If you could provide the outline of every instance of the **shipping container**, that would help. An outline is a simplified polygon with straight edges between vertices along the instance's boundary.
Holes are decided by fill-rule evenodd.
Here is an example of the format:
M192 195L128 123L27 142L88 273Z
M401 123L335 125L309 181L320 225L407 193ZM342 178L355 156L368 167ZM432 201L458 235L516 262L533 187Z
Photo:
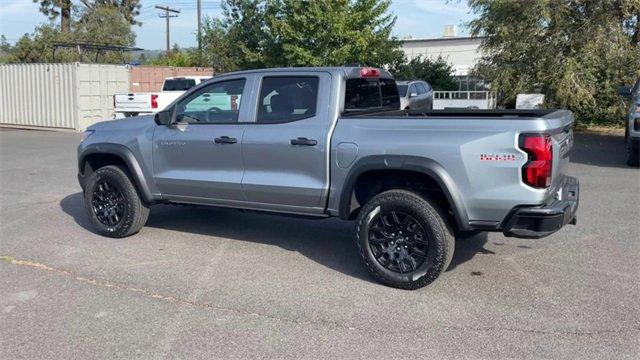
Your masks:
M213 76L213 68L187 67L166 67L143 66L139 67L133 67L130 71L130 92L161 92L164 79L168 77L187 76Z
M0 124L11 125L70 129L80 131L97 122L113 118L113 95L117 92L127 92L129 88L129 71L126 66L99 64L67 63L69 64L12 64L0 65Z

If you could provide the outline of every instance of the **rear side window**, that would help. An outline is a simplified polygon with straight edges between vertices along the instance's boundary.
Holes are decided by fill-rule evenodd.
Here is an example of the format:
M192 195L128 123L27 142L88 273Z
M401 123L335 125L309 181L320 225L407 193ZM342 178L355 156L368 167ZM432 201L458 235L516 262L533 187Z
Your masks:
M265 77L262 82L258 106L257 123L279 123L295 121L315 116L317 104L319 77Z
M346 80L345 102L345 111L358 111L381 108L399 108L399 100L398 89L394 80L390 79L353 78Z
M196 85L195 79L168 79L164 81L163 91L185 91Z

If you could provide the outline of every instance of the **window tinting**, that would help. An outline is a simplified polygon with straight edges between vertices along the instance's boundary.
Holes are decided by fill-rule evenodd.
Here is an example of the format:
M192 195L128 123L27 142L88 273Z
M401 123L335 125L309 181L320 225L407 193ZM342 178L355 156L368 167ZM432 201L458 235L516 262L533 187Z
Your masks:
M262 82L258 106L257 123L274 123L289 122L311 117L315 115L317 103L319 78L315 77L265 77Z
M195 85L195 79L168 79L164 81L163 91L184 91L189 89Z
M418 83L416 84L418 95L423 95L427 93L426 89L422 83Z
M346 82L345 105L345 110L358 110L372 108L380 106L380 99L379 84L377 79L362 79L359 78L355 79L348 79Z
M385 107L395 108L399 109L400 105L398 90L394 80L390 79L380 79L381 98L382 106Z
M399 108L399 101L398 88L393 79L371 79L355 78L346 80L345 103L345 111L353 111L371 109L383 107L392 108Z
M230 123L237 122L243 92L245 83L245 79L240 79L214 83L200 88L178 104L177 108L176 117L179 122L194 123Z

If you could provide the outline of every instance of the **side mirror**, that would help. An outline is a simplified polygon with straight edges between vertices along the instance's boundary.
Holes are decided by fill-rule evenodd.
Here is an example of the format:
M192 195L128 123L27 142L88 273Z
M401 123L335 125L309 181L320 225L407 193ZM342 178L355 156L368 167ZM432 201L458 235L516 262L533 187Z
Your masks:
M417 92L411 92L409 95L410 99L412 97L416 97L418 96Z
M173 112L170 110L164 110L155 114L154 121L159 125L165 125L167 126L171 124L172 120L172 116Z
M631 97L632 93L632 91L631 87L627 86L620 86L618 89L618 94L621 96L627 97Z

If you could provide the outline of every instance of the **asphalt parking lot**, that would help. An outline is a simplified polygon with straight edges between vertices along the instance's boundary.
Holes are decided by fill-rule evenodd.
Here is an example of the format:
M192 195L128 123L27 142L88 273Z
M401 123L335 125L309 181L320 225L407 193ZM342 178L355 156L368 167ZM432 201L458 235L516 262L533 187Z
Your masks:
M511 239L498 234L482 234L457 243L452 266L437 282L419 291L396 290L372 282L360 262L352 238L352 224L336 220L305 220L229 210L171 206L154 207L146 227L134 237L116 240L95 235L89 229L76 176L76 147L81 135L73 133L0 129L0 358L244 358L253 357L304 358L639 358L640 346L640 170L624 166L623 138L611 135L577 134L569 173L581 180L581 200L578 223L542 240Z

